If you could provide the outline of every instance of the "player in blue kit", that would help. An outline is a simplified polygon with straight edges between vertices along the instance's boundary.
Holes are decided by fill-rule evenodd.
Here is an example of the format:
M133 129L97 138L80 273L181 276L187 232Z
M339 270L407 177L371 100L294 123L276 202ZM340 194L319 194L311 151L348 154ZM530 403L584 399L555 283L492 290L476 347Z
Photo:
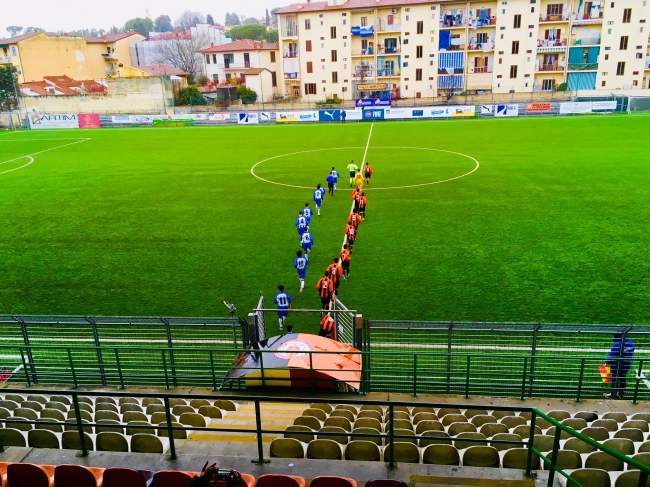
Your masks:
M313 198L316 205L318 215L320 216L320 209L324 198L325 192L324 187L323 189L320 183L319 183L316 188L314 192Z
M306 256L303 257L303 252L299 250L296 254L297 256L294 262L294 266L297 270L300 281L300 292L302 293L304 289L305 282L306 276L306 269L309 262Z
M335 191L337 188L337 184L340 177L340 174L333 166L330 174L335 177L334 187Z
M291 308L291 297L283 290L285 289L284 285L279 285L278 288L279 292L275 295L274 302L278 308L279 327L281 331L283 328L284 321L288 316L288 312L282 310L287 310Z
M306 219L303 215L303 211L300 211L296 220L295 225L296 226L298 231L299 237L301 237L307 227L307 223Z
M314 243L313 238L313 237L309 231L309 227L306 227L306 231L302 234L301 238L301 242L303 249L305 252L305 254L307 254L311 251L313 243Z
M313 213L311 208L309 207L309 203L305 203L305 207L302 211L302 215L305 217L308 227L311 223L311 218Z

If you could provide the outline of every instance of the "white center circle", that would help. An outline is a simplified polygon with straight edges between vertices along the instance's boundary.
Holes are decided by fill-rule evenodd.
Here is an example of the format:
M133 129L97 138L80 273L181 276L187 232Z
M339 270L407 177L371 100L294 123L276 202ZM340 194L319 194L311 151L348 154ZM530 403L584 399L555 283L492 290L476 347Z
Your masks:
M458 152L439 149L414 147L377 146L371 149L391 149L414 150L433 151L457 155L469 159L475 163L475 167L470 171L464 174L455 177L442 180L410 185L388 187L382 188L364 188L364 191L402 189L418 187L439 184L453 181L470 175L478 170L480 166L479 161L474 157ZM288 187L303 189L314 189L310 186L294 185L268 180L256 174L255 169L260 165L266 162L285 157L316 152L357 149L365 149L365 147L341 147L339 148L332 148L318 149L289 153L271 157L258 162L251 167L251 174L256 178L267 183Z

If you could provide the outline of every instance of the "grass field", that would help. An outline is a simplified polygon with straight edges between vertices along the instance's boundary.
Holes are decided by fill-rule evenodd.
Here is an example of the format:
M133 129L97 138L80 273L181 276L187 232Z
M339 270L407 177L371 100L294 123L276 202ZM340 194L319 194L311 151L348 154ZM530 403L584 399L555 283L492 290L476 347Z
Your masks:
M43 314L223 316L223 298L235 303L243 315L255 306L260 289L271 300L278 283L286 284L296 307L320 307L314 284L340 248L350 203L348 191L339 191L312 225L315 240L305 293L300 296L293 261L298 244L294 222L297 212L311 198L312 190L269 184L252 176L252 165L277 155L320 150L267 160L255 168L259 177L285 184L311 187L323 182L332 164L343 174L349 160L362 161L372 125L358 124L112 130L0 133L0 313ZM343 284L339 295L345 304L374 319L645 323L650 321L649 273L647 228L650 221L650 154L647 143L650 117L596 116L590 117L375 123L367 157L375 169L366 222L362 225L352 261L352 280ZM461 155L421 149L438 149L466 154L480 161L480 168L468 176L445 183L404 189L375 190L455 178L476 168L475 162ZM318 319L300 315L293 319L300 331L315 331Z

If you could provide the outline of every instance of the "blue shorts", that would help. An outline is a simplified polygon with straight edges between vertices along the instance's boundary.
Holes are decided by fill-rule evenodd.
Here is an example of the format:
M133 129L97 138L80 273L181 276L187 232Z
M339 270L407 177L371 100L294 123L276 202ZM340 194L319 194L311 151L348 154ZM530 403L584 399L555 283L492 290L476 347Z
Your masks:
M286 311L281 311L279 308L278 313L278 317L280 318L284 318L288 317L288 312Z
M298 233L301 237L304 232L305 234L305 228L298 227Z
M306 218L307 224L309 226L311 222L311 216L310 218Z
M305 279L306 277L306 269L302 270L298 270L298 275L300 279Z
M319 208L321 207L323 200L315 200L316 207Z
M307 251L311 251L312 247L312 244L310 243L303 243L302 246L303 250Z

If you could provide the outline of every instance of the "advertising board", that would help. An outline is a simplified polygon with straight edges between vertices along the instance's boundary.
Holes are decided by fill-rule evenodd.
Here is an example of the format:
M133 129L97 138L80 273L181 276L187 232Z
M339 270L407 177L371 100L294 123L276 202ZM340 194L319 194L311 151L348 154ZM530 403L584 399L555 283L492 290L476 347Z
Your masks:
M317 113L319 113L319 121L324 122L337 122L341 121L341 110L321 110Z
M498 117L513 117L518 116L518 104L506 104L504 105L496 105L495 116Z
M550 102L541 102L539 103L528 103L526 106L526 113L546 113L551 112L552 106Z
M369 98L364 99L356 99L356 107L362 108L369 107L388 107L392 106L392 99Z
M595 111L612 111L616 110L617 106L617 102L615 100L613 101L598 101L592 102L592 110Z
M383 108L367 108L362 110L362 114L363 120L380 120L384 119L385 111Z
M592 112L592 102L567 102L563 103L560 103L560 114L583 114Z
M50 115L46 114L42 115L34 115L29 115L29 124L30 128L35 130L40 129L79 129L79 119L77 114L66 114Z
M101 126L99 114L79 114L78 116L79 120L79 124L80 128L101 128Z
M226 112L227 113L210 113L208 116L208 120L211 122L223 122L231 119L231 114Z
M473 104L472 106L453 106L449 107L449 111L451 112L451 116L455 118L466 117L474 117L476 112L476 108Z
M296 111L294 112L276 112L276 123L285 123L308 122L315 122L319 121L319 113L316 111Z
M154 117L151 115L115 115L111 117L113 124L128 124L132 125L143 124L152 124Z
M259 117L257 112L249 112L247 113L239 113L238 116L238 123L241 124L258 124L259 122Z

